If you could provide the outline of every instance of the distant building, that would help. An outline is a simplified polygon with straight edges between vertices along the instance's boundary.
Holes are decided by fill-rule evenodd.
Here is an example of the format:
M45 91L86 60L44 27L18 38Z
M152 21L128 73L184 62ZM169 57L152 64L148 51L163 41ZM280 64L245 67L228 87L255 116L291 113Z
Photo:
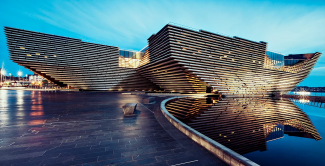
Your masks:
M33 83L37 82L41 82L45 79L44 78L36 74L32 75L28 75L28 80L31 82L35 82Z

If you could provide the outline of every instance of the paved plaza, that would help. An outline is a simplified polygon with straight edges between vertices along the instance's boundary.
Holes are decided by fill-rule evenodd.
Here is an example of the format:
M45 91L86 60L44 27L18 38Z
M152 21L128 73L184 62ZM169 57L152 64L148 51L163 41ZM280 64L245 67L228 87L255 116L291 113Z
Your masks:
M142 98L147 96L141 95L135 95L123 94L115 92L71 92L7 90L0 90L0 165L6 166L41 165L82 165L86 166L109 165L187 165L226 165L225 163L187 137L170 124L161 113L159 103L167 97L156 97L154 104L141 104ZM123 116L122 106L126 103L138 103L136 116Z

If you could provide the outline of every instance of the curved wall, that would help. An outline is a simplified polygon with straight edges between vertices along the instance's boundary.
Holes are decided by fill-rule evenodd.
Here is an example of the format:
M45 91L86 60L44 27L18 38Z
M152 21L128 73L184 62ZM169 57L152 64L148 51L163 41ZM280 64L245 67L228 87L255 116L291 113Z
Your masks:
M173 97L162 101L160 107L163 114L167 119L169 121L178 129L194 141L208 150L215 155L228 164L232 166L257 166L259 165L250 160L242 156L228 148L215 141L200 133L190 127L173 116L169 113L165 107L167 103L178 99L178 97Z

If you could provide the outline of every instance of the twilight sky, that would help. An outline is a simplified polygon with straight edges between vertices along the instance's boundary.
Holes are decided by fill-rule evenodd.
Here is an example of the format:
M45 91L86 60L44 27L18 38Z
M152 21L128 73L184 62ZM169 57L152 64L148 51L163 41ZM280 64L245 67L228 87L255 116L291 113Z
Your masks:
M177 0L164 1L146 0L139 1L115 0L78 1L46 0L0 0L0 27L6 26L69 37L81 39L85 41L117 46L121 49L139 50L147 45L147 38L154 33L158 32L166 23L173 22L191 27L233 36L237 36L255 41L264 41L268 43L268 50L285 54L296 53L309 53L320 52L325 54L325 0L277 0L269 1L255 0L245 1L217 0L213 1ZM24 74L32 74L28 70L12 62L9 57L3 28L0 34L0 62L8 72L16 75L20 69ZM300 85L307 86L325 86L325 55L322 55L312 72Z

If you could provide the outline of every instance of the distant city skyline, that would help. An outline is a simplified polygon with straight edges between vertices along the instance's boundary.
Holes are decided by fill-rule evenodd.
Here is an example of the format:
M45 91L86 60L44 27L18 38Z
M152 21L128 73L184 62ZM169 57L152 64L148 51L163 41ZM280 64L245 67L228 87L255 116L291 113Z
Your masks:
M147 39L154 33L167 23L172 22L192 27L198 29L202 29L224 34L228 34L258 41L263 41L268 43L268 50L282 53L286 55L298 53L309 53L318 52L325 53L325 35L322 30L325 25L325 1L254 1L206 1L202 2L198 1L97 1L17 1L2 0L0 4L1 15L0 20L0 25L40 32L76 38L91 42L109 45L118 46L122 49L135 50L139 50L147 45ZM9 58L4 31L0 35L0 63L4 63L7 75L11 74L17 76L18 71L22 71L23 75L33 73L11 61ZM309 77L299 84L301 86L319 87L325 85L325 55L322 55Z

